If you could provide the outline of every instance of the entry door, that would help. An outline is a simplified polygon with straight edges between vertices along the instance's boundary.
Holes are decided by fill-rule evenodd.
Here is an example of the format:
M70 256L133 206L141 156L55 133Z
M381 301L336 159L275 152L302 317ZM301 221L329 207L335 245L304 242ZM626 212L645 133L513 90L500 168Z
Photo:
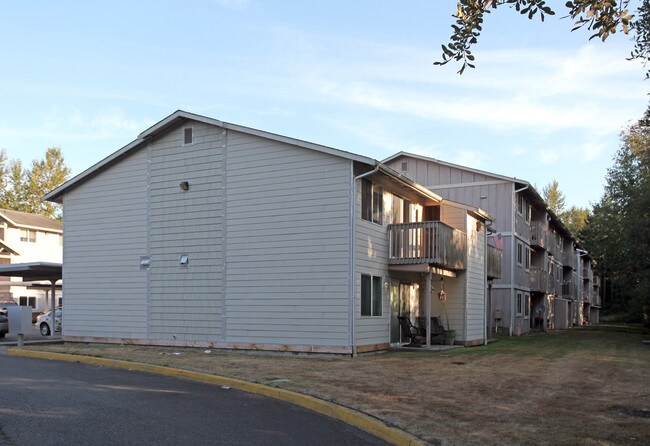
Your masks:
M390 293L390 306L391 310L390 319L390 341L392 344L396 344L400 342L400 328L399 323L397 318L400 314L400 281L396 280L391 280Z
M417 312L419 293L418 286L409 281L392 280L390 289L391 309L390 336L390 343L397 343L402 341L400 328L397 316L404 316L409 317L414 324Z

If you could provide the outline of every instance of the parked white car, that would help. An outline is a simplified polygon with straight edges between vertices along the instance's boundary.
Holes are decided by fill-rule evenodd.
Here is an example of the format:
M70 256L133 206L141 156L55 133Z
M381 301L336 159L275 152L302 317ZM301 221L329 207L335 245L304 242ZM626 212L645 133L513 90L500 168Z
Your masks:
M51 311L49 311L39 316L38 315L36 324L39 328L40 332L43 336L49 336L51 333ZM62 308L58 307L55 310L55 324L54 326L55 332L60 332L62 328Z

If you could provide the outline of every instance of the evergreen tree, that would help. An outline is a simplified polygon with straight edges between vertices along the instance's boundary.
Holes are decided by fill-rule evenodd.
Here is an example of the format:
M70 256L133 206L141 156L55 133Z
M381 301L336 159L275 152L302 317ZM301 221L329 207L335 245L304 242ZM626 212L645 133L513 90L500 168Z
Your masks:
M594 207L593 212L582 234L587 248L594 256L598 263L598 271L606 277L615 291L612 301L603 301L606 310L627 314L630 320L641 320L645 318L646 323L650 323L650 227L648 223L650 216L650 125L647 117L625 130L621 136L621 145L615 157L614 165L608 170L604 195Z
M544 199L548 206L558 217L564 212L565 204L565 198L564 194L560 191L558 182L555 178L553 181L543 188L542 193Z
M70 174L70 169L66 166L61 149L57 147L51 147L46 150L45 157L41 160L36 159L32 161L31 169L24 169L22 162L18 159L14 159L7 164L6 152L0 152L0 207L15 210L37 214L52 218L61 218L60 205L47 202L41 202L43 196L67 180Z

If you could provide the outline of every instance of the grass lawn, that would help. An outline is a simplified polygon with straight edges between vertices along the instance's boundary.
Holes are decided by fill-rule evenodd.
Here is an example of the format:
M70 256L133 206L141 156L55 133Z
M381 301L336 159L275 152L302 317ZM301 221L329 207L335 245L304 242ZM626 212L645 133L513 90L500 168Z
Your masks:
M77 344L34 346L33 349L137 361L233 377L305 393L365 412L434 444L559 445L650 445L650 346L641 344L643 339L650 339L650 333L635 326L604 324L550 333L502 339L490 345L442 352L395 352L349 358L336 358L211 352L195 349ZM290 381L273 383L277 378Z

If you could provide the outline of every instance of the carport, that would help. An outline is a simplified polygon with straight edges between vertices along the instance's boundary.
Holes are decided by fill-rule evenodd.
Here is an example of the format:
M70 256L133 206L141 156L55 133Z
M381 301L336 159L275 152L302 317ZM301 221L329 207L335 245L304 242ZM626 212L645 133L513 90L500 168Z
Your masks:
M29 282L46 281L50 283L50 303L52 322L50 336L54 337L55 330L54 329L55 321L54 310L56 306L55 294L57 281L62 279L62 263L38 262L33 263L11 264L0 265L0 276L18 277L22 277L23 282Z

